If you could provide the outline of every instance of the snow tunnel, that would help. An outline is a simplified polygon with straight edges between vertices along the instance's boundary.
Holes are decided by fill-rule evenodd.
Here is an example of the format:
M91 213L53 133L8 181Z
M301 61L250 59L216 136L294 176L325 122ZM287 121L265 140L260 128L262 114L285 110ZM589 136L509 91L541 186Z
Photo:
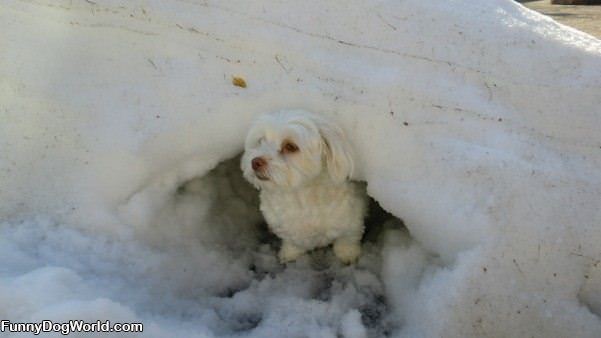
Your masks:
M248 1L4 1L0 3L1 40L7 45L0 59L0 317L22 322L81 319L143 322L148 337L276 337L299 336L492 337L515 336L554 337L598 337L601 330L601 214L598 207L601 194L601 95L601 41L506 0L474 1ZM263 226L256 194L242 179L236 159L251 121L263 113L298 107L328 117L347 132L355 152L356 172L352 179L363 182L373 201L361 260L354 266L339 265L328 250L318 250L285 267L276 262L277 240ZM247 87L232 85L232 78L244 78Z
M288 308L287 320L298 321L298 331L288 331L288 335L302 334L303 328L315 321L325 321L319 325L332 328L342 336L346 330L364 332L369 336L387 336L398 328L391 316L391 306L383 279L383 274L399 273L383 269L384 262L391 251L411 249L417 259L414 263L422 266L404 277L414 285L427 264L433 267L438 264L435 255L425 253L411 237L402 220L383 209L376 200L370 197L362 245L362 255L356 264L344 265L335 258L330 247L314 249L294 262L284 265L278 262L277 253L281 244L280 239L269 231L259 209L259 192L243 178L240 166L240 155L223 161L203 175L172 182L172 186L165 186L160 191L152 184L133 195L127 204L120 208L127 224L136 218L126 218L142 210L151 211L136 227L137 235L167 250L174 247L200 248L219 258L209 264L218 264L228 270L237 270L244 278L211 281L210 272L216 267L207 265L199 267L205 290L198 296L202 303L209 296L222 334L265 333L273 326L274 308L255 305L262 303L279 303L284 297ZM152 200L152 207L144 206L139 202Z

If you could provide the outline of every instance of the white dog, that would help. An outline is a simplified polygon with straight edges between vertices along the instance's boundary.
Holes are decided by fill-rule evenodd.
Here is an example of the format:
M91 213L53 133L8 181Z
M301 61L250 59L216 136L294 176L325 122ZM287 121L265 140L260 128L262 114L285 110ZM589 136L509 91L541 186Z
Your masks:
M245 141L245 151L241 161L241 165L245 178L260 190L260 207L271 230L282 239L282 246L278 256L282 263L294 260L308 250L333 244L334 254L345 263L355 262L361 252L360 242L363 232L363 219L365 215L367 198L364 191L358 184L348 181L353 169L353 162L349 145L342 130L323 117L301 110L287 110L261 116L252 126Z

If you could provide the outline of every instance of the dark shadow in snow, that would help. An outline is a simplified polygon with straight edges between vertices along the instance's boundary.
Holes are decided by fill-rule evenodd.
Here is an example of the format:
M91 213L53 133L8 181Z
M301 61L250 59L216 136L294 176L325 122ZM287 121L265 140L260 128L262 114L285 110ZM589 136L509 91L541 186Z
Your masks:
M394 328L390 316L391 311L386 299L385 288L381 278L381 236L386 229L404 227L402 221L381 208L375 200L370 198L368 215L365 221L366 229L362 242L363 250L359 263L349 266L341 264L333 254L330 247L313 250L295 262L286 265L278 264L277 253L281 244L281 240L269 231L265 222L259 219L240 228L239 236L252 245L235 246L228 237L219 244L237 251L233 256L247 261L248 271L252 276L252 280L241 288L229 289L214 295L209 302L221 322L218 327L226 328L217 335L259 336L273 327L275 320L299 323L317 321L326 326L339 330L342 316L350 311L359 311L362 323L372 337L388 336ZM221 181L218 185L227 187L228 192L224 197L229 199L232 191L248 204L244 207L258 209L258 191L243 180L239 167L239 156L222 163L201 179ZM177 195L184 195L190 192L186 183L177 189ZM324 308L336 309L333 314L319 315ZM216 219L218 223L237 223L222 217ZM224 204L218 201L211 207L218 208ZM283 298L289 303L282 303ZM215 214L222 213L216 209Z

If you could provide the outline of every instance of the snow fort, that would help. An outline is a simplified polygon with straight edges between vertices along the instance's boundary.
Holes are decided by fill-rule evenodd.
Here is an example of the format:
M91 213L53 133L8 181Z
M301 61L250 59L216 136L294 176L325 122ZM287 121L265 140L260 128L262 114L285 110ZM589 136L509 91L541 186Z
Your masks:
M141 322L145 329L130 336L149 337L600 337L601 325L601 41L506 0L400 1L232 1L18 0L0 3L0 252L0 319L16 323L86 321ZM300 108L328 116L346 131L354 148L356 169L353 179L364 183L371 200L362 255L356 265L341 265L329 250L317 250L289 265L277 263L278 239L268 232L258 206L258 193L243 180L238 161L249 125L258 115L285 108Z

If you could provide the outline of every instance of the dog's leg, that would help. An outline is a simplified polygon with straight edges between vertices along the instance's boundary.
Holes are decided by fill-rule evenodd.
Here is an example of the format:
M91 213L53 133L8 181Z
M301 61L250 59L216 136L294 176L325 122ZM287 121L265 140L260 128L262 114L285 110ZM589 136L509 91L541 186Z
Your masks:
M346 264L351 264L357 260L361 253L360 236L359 238L352 236L354 237L341 237L335 240L333 244L333 249L336 257Z
M295 260L305 252L305 251L289 241L283 240L282 242L282 246L280 250L278 255L279 257L280 263L286 263Z

